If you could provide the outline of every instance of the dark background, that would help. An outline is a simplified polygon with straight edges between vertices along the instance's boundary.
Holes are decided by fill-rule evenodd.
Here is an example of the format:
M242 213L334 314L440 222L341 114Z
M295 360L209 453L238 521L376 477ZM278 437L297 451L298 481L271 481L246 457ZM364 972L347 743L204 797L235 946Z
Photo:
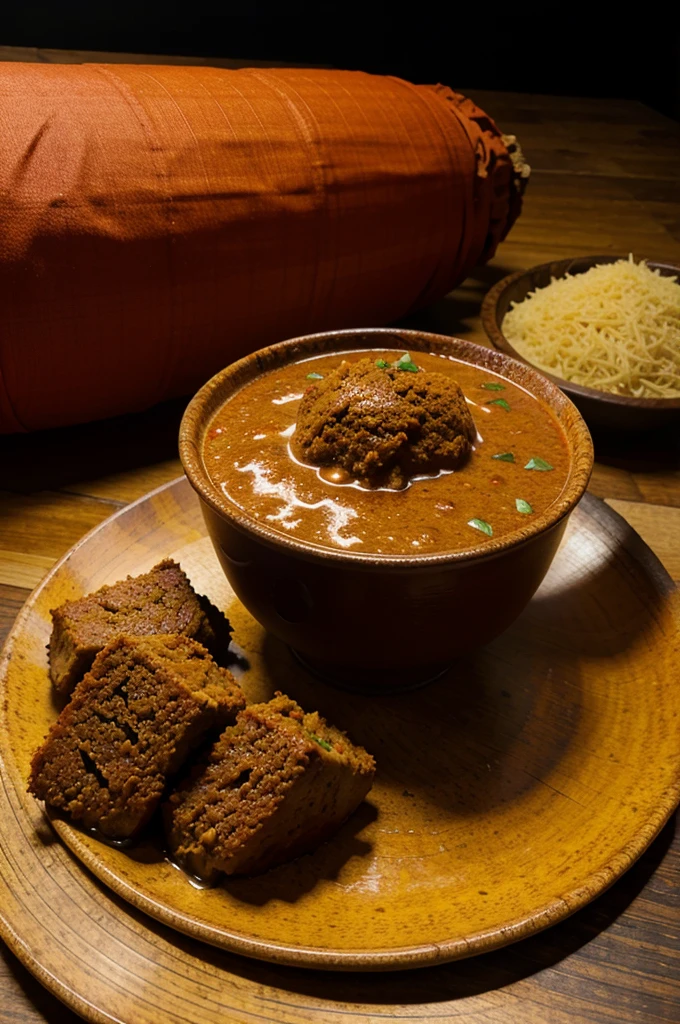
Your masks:
M77 3L20 3L13 10L0 16L0 44L12 46L200 56L328 65L397 75L416 82L441 81L454 87L571 95L609 96L637 99L680 121L680 5L643 2L636 5L574 3L569 5L513 3L499 7L494 4L438 5L422 0L406 8L388 4L326 3L308 4L222 3L145 4Z

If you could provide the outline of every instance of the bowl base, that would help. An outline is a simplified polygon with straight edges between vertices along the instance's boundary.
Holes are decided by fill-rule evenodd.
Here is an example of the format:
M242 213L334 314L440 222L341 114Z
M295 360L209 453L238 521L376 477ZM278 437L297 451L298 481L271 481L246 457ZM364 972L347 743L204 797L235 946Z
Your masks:
M450 669L451 663L425 666L421 668L381 670L367 668L360 666L340 666L310 658L291 647L291 652L300 665L316 677L335 688L367 695L391 695L419 689L440 678Z

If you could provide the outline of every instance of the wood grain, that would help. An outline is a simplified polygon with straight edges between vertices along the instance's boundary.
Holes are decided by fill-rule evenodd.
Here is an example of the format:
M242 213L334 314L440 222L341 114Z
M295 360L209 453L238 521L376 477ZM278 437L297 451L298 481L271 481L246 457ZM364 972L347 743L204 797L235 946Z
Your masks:
M173 458L160 461L145 468L144 474L134 470L114 473L84 481L77 481L69 486L70 493L91 496L110 501L128 503L136 500L151 490L175 479L183 472L179 458Z
M625 518L636 531L656 553L674 580L680 584L680 508L663 507L608 498L607 504Z
M670 824L635 866L602 897L561 925L512 947L467 961L401 976L333 979L327 975L258 965L173 938L163 928L130 914L128 929L145 935L151 956L159 946L175 965L192 947L205 965L203 996L211 990L213 964L234 971L234 986L262 987L273 983L287 992L263 1004L260 1019L282 1022L290 1018L290 1002L303 1003L308 1021L343 1019L343 1004L350 999L361 1021L446 1019L445 1012L468 1024L560 1024L568 1022L667 1024L680 1016L680 839ZM680 195L677 188L680 126L633 101L518 95L473 91L473 96L507 132L517 133L533 171L522 216L490 266L478 269L456 292L402 324L485 342L478 316L480 301L490 285L508 272L562 256L607 250L676 261L680 258ZM174 474L177 428L184 403L180 400L143 415L46 434L1 439L0 549L55 559L100 518ZM596 438L597 462L591 484L592 493L630 504L618 507L632 520L642 514L656 518L657 509L642 513L645 505L680 508L679 438L656 436L642 445L621 447L615 438ZM7 950L0 964L0 1022L69 1024L79 1019L43 989ZM43 61L117 59L110 55L7 49L0 58ZM7 630L29 590L0 584L0 636ZM233 1019L224 1008L214 1008L214 1020ZM680 547L680 535L661 531L673 546ZM669 543L664 538L657 553L668 558ZM652 546L660 546L653 529L646 535ZM138 1007L130 1024L144 1024ZM97 892L96 884L84 875L83 884Z
M640 473L620 467L608 465L599 461L595 466L589 487L590 492L601 498L615 498L630 502L648 503L654 505L680 507L680 473L676 470L659 470L655 472Z
M40 555L29 552L20 552L0 549L0 583L33 589L54 564L56 559L48 556Z
M0 492L0 500L2 507L2 531L0 535L0 546L3 550L55 560L79 539L82 535L112 514L120 504L89 497L84 497L49 491L44 491L26 495L16 495Z
M310 65L290 62L264 61L214 57L186 56L168 56L156 54L140 54L102 51L62 50L40 47L0 46L0 60L36 63L124 63L160 65L169 64L179 64L195 66L209 66L235 69L245 67L274 67L283 66L305 67ZM315 64L315 67L327 66Z
M12 585L0 584L0 644L3 643L12 626L17 615L30 594L30 589L26 589L18 585Z

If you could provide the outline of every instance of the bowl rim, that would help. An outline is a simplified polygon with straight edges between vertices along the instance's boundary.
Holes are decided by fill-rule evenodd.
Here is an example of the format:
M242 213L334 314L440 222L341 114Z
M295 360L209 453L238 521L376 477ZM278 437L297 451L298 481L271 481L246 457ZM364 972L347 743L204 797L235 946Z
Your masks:
M391 567L408 571L441 565L474 562L495 557L512 548L518 548L557 526L573 509L584 494L592 472L594 460L593 443L584 420L569 398L551 381L536 369L493 348L449 336L400 328L370 327L321 332L289 339L258 350L226 366L203 385L188 403L181 422L179 434L179 454L186 475L195 491L211 510L238 530L283 553L319 563L336 562L352 568L381 569ZM507 378L547 404L563 429L570 452L570 467L562 492L550 507L516 530L467 549L416 555L384 555L336 549L286 536L252 518L226 499L211 480L203 463L202 453L204 436L216 410L251 380L280 366L325 353L410 348L416 351L429 351L430 343L462 361L482 366ZM250 375L237 386L229 388L233 380L244 373ZM337 343L327 349L328 342Z
M481 321L486 334L495 347L513 358L535 369L569 394L621 408L647 410L680 410L680 398L640 398L607 392L573 382L555 375L533 363L517 351L502 332L502 319L499 324L497 312L500 300L505 291L524 277L552 268L555 277L566 277L573 265L590 263L576 272L583 273L597 264L628 260L628 255L605 254L595 255L590 254L546 262L506 275L485 294L481 307ZM680 265L669 262L644 259L650 268L669 271L680 279Z

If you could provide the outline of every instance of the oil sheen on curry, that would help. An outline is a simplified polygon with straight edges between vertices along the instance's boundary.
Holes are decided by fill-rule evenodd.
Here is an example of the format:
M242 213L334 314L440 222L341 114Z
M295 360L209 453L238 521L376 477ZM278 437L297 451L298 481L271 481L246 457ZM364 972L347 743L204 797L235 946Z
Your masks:
M466 550L515 531L553 504L565 485L569 467L566 439L552 412L528 392L501 376L444 355L365 350L312 357L271 371L244 386L217 412L206 433L204 460L209 476L231 503L269 529L304 542L359 553L395 556Z

